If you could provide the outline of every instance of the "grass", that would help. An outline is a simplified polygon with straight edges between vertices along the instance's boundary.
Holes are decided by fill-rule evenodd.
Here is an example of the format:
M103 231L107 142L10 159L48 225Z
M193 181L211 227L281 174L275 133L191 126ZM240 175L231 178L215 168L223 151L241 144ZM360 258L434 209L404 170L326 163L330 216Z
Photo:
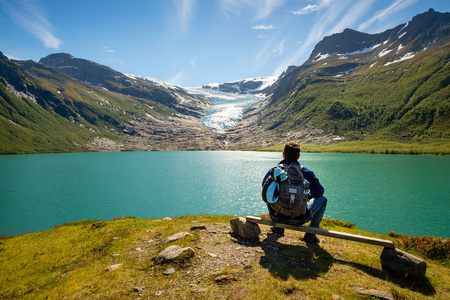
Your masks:
M257 262L250 267L232 265L217 269L198 278L192 275L194 269L200 267L206 253L197 247L201 237L193 231L193 236L176 242L180 247L192 247L198 253L194 261L182 263L176 266L177 272L170 276L161 275L163 268L154 264L154 258L166 246L161 242L169 235L185 230L200 221L208 227L220 223L229 226L230 216L192 216L175 218L170 221L129 218L117 219L102 223L87 220L58 226L50 230L0 239L0 299L99 299L138 298L138 293L132 291L134 286L142 287L141 293L146 297L153 298L158 291L163 291L162 298L191 299L330 299L333 294L349 299L368 299L355 294L351 286L380 289L396 295L396 299L444 299L450 297L450 275L448 263L438 260L427 259L427 277L417 280L399 277L382 271L379 263L380 247L325 237L325 242L317 246L307 247L300 241L301 233L289 230L294 242L277 244L276 250L264 240L260 243L244 242L234 244L224 234L222 241L210 240L217 245L229 245L239 260L255 254ZM338 220L323 220L323 228L393 240L400 248L402 237L393 235L380 235L360 230L353 224ZM233 274L238 280L225 284L214 283L215 276ZM148 252L135 252L137 245L153 245ZM105 270L109 265L123 264L118 270L111 272ZM207 289L204 293L192 294L193 286ZM421 252L412 253L423 258Z
M301 144L301 152L322 153L359 153L382 154L421 154L444 155L450 155L450 141L444 141L428 143L405 143L390 141L350 141L346 142L339 142L328 144L319 145L315 144ZM243 150L282 152L284 145L274 145L276 146L264 147L258 147L246 148Z

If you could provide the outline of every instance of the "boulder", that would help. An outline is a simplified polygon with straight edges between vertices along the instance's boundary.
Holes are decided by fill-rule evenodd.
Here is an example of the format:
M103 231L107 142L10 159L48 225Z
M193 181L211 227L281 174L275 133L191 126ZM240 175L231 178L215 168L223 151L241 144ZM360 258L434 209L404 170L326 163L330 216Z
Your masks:
M401 275L407 275L413 277L421 277L425 276L427 266L425 261L401 250L393 248L387 248L385 247L380 257L381 263L383 270L388 270L392 271Z
M189 247L183 248L182 248L178 246L174 245L168 247L163 251L156 257L155 264L163 264L178 261L183 261L192 257L196 254L195 253L193 249Z
M181 239L187 236L193 236L193 235L187 232L181 232L174 234L165 239L165 243L167 243Z
M230 224L233 232L242 238L247 239L257 239L261 231L258 225L254 223L249 222L248 223L246 219L242 217L237 217L239 218L232 219L230 220Z

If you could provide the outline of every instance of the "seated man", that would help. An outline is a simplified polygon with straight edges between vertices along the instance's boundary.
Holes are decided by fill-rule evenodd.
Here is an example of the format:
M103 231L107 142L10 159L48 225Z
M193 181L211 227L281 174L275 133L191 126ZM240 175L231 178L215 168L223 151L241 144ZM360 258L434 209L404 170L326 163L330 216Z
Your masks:
M310 227L318 228L323 217L327 203L327 199L324 195L324 189L319 180L312 171L300 165L298 161L300 154L300 145L293 141L285 143L283 154L283 160L278 164L289 165L293 163L299 166L305 180L309 181L309 189L307 205L305 214L294 217L289 216L276 211L269 202L267 204L271 220L275 222L298 226L311 221ZM319 243L319 240L315 234L307 233L304 236L303 240L308 243ZM272 231L275 233L284 234L284 229L272 227ZM269 170L263 180L263 187L271 173L271 170Z

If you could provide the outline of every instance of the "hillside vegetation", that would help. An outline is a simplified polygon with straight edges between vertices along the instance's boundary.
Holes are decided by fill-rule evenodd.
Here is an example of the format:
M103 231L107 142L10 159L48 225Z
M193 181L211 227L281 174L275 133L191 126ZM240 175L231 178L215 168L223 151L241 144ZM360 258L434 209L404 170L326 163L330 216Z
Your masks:
M259 240L244 240L230 233L230 216L193 216L153 220L126 218L109 221L82 221L59 226L51 230L0 239L0 298L5 299L183 299L330 299L339 296L345 299L373 299L358 293L380 291L394 299L448 299L450 295L448 253L448 240L430 238L422 239L407 239L393 233L387 236L361 231L352 224L340 221L323 220L323 228L393 240L396 246L427 260L427 273L424 278L416 279L400 277L382 270L380 263L381 247L325 237L319 245L305 244L301 239L303 233L287 230L283 237L271 233L268 226L262 225ZM155 262L155 258L166 248L173 245L192 248L195 254L192 258L162 265ZM182 238L168 243L168 237L181 232L191 233ZM425 252L421 250L431 245L441 253L447 253L440 257L431 251Z
M290 73L274 94L266 112L262 118L272 114L264 125L266 129L282 132L298 130L309 126L322 129L330 133L350 139L411 141L418 142L438 140L448 140L450 136L450 67L448 63L450 56L450 42L443 47L427 50L417 54L415 58L385 66L382 61L358 63L358 56L354 56L350 64L347 59L332 58L321 60L319 64L305 65Z

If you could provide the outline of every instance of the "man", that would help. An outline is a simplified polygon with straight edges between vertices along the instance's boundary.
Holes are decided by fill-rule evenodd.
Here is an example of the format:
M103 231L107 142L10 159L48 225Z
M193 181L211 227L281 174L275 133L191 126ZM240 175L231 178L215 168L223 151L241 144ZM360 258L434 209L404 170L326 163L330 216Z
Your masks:
M271 206L270 203L267 203L270 217L274 222L283 223L298 226L311 221L310 227L318 228L323 217L327 203L327 199L324 195L324 187L320 184L319 180L312 171L300 165L298 161L300 157L300 145L293 141L285 143L283 154L283 160L278 164L284 164L289 165L293 163L301 167L301 171L304 177L309 183L309 188L310 190L308 196L307 209L305 214L292 218L275 211ZM315 234L307 233L304 236L303 240L308 243L319 243L320 240L317 238ZM273 232L283 235L284 233L284 228L271 227ZM270 170L269 169L263 180L263 186L270 175Z

